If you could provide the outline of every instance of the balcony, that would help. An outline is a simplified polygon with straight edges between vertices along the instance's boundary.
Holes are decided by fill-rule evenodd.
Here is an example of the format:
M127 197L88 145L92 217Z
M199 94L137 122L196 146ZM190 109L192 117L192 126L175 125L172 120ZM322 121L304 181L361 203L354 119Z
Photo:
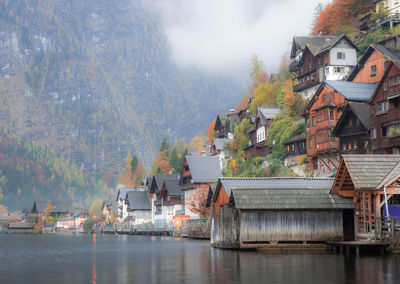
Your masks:
M301 83L299 83L293 86L293 91L296 92L300 92L316 85L320 83L318 79L316 78L312 78L310 79L305 81Z

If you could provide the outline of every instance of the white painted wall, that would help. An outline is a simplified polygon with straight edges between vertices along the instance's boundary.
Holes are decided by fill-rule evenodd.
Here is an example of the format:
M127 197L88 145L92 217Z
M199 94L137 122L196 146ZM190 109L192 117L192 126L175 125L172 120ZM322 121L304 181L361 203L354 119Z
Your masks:
M398 0L383 0L376 3L376 12L378 12L382 9L388 9L389 13L389 15L392 14L400 13L400 1Z
M330 65L350 66L355 66L357 63L357 59L356 50L353 48L343 48L335 47L330 50ZM336 54L340 52L345 54L344 59L338 59Z
M319 88L319 84L317 84L317 85L307 89L300 92L300 95L301 93L303 97L307 99L312 97L318 89Z
M257 143L264 141L265 141L265 126L262 126L258 128L257 131L256 136L257 134L256 139Z

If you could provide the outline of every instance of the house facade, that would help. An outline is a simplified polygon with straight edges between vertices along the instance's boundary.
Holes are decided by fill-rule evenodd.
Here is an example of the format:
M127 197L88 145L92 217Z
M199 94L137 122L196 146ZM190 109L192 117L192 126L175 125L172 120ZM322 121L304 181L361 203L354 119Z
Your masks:
M218 156L186 156L182 169L180 183L181 188L184 193L184 205L185 215L188 215L192 219L200 218L200 212L205 210L206 203L209 189L209 185L218 181L218 178L222 176L222 171Z
M349 102L367 102L371 97L376 88L376 84L347 82L345 81L324 81L316 93L312 98L306 107L302 115L306 120L306 137L307 155L309 162L309 172L317 176L333 175L339 165L340 159L339 139L333 135L333 131L345 108Z
M372 98L369 101L371 117L371 135L372 152L378 154L400 154L400 109L399 105L400 99L400 65L393 60L388 66L386 71Z
M150 200L146 191L129 191L126 196L125 203L127 207L128 216L126 219L128 222L134 225L138 225L146 223L152 223L151 209L152 211Z
M155 225L172 225L174 221L174 216L180 216L184 215L183 200L184 193L183 193L179 184L179 180L164 180L162 188L160 195L162 211L162 221Z
M369 105L365 103L360 103L350 102L345 108L333 131L334 136L339 138L339 149L341 154L371 154L371 142L369 133L370 125L370 112Z
M290 71L295 73L295 79L293 85L293 91L300 93L306 98L312 97L318 89L320 84L325 80L345 80L357 62L357 57L356 53L358 49L350 39L345 36L307 36L303 37L293 37L291 56L293 60L289 67Z
M244 149L245 151L245 157L251 155L254 157L261 156L265 156L269 154L270 150L269 146L266 143L266 139L268 132L267 132L273 121L273 118L280 112L280 108L274 107L257 107L257 113L255 117L254 127L248 131L250 138L250 145Z

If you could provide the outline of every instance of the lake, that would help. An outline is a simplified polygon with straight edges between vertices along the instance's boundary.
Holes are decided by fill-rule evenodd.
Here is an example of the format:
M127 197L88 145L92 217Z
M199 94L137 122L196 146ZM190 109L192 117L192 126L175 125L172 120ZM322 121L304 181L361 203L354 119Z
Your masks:
M93 244L92 235L0 235L0 283L147 283L298 283L383 283L400 283L400 256L394 255L385 257L373 256L348 257L321 252L280 254L273 254L264 252L223 250L210 248L208 241L139 236L97 235L97 242Z

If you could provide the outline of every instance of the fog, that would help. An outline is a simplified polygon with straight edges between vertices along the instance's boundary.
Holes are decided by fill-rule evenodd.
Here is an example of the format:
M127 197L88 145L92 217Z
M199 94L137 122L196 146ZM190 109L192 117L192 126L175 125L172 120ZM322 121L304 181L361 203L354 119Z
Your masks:
M316 7L320 2L325 3L330 1L312 0L303 1L293 0L265 1L257 0L154 0L150 6L159 14L164 27L173 61L182 68L191 67L196 67L204 71L223 74L248 72L251 56L256 53L263 61L268 72L276 71L279 67L281 57L285 51L289 51L293 35L309 35Z

